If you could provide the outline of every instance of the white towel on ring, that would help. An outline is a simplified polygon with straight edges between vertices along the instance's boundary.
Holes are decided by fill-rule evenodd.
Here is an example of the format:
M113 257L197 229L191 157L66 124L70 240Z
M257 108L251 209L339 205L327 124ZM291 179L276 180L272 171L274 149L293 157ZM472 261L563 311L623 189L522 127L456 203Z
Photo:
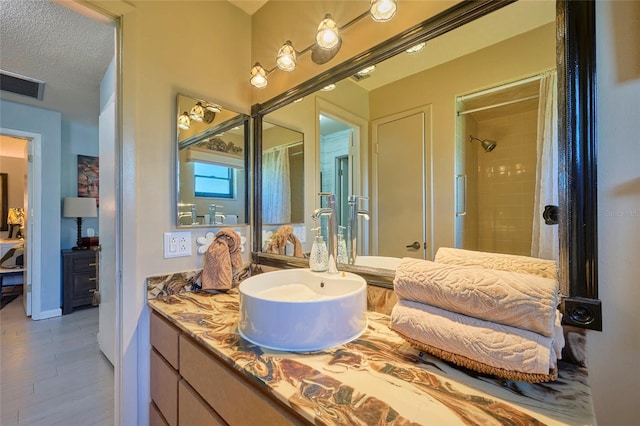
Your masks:
M548 337L553 336L558 302L558 281L532 275L462 266L442 264L424 260L403 257L397 269L394 281L394 290L399 298L433 306L480 319L532 331Z
M453 248L441 247L437 252L434 261L438 263L451 264L465 266L472 266L487 269L491 269L530 274L539 276L544 278L557 279L557 265L555 261L524 256L496 253L491 253Z
M533 332L490 322L447 311L439 308L410 301L399 300L392 310L390 327L406 337L450 353L457 354L496 368L534 374L549 374L550 370L556 369L561 348L565 345L561 327L556 328L560 333L548 338Z

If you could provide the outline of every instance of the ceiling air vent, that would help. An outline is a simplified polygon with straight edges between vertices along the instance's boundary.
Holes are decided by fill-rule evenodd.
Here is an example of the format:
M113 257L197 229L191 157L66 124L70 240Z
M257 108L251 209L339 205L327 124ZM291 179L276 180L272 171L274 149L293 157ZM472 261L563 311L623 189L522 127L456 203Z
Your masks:
M9 92L41 100L43 99L45 83L42 81L23 76L3 70L0 70L0 90Z

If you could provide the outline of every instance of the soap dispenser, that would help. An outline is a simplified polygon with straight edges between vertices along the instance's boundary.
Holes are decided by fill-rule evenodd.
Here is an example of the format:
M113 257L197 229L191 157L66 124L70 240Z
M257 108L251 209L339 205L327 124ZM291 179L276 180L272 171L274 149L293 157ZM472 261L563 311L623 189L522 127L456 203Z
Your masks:
M338 263L348 264L348 256L347 251L346 242L344 238L343 232L345 228L344 226L338 226L338 233L337 238L338 250L337 259Z
M321 227L311 229L317 231L315 239L312 245L309 261L310 269L316 272L325 272L328 268L328 250L321 234L320 233Z

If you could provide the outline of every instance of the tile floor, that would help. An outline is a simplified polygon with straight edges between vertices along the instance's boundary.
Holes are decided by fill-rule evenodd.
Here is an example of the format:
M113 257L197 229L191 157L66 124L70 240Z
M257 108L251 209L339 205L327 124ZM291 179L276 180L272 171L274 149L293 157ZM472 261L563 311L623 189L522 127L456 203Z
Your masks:
M33 321L24 315L21 295L0 311L0 426L25 425L59 425L72 426L113 425L114 385L114 369L100 350L96 338L98 330L98 308L90 308L77 310L68 315L41 321Z

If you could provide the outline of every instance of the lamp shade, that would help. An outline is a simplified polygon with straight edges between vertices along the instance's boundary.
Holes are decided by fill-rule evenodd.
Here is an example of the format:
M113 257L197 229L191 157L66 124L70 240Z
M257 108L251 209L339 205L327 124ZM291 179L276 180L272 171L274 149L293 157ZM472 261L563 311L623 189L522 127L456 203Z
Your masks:
M19 225L24 226L24 209L22 208L9 208L8 212L7 223L7 224L14 225Z
M97 217L97 206L95 198L81 197L65 197L63 203L63 217L71 217L75 218L80 217Z

